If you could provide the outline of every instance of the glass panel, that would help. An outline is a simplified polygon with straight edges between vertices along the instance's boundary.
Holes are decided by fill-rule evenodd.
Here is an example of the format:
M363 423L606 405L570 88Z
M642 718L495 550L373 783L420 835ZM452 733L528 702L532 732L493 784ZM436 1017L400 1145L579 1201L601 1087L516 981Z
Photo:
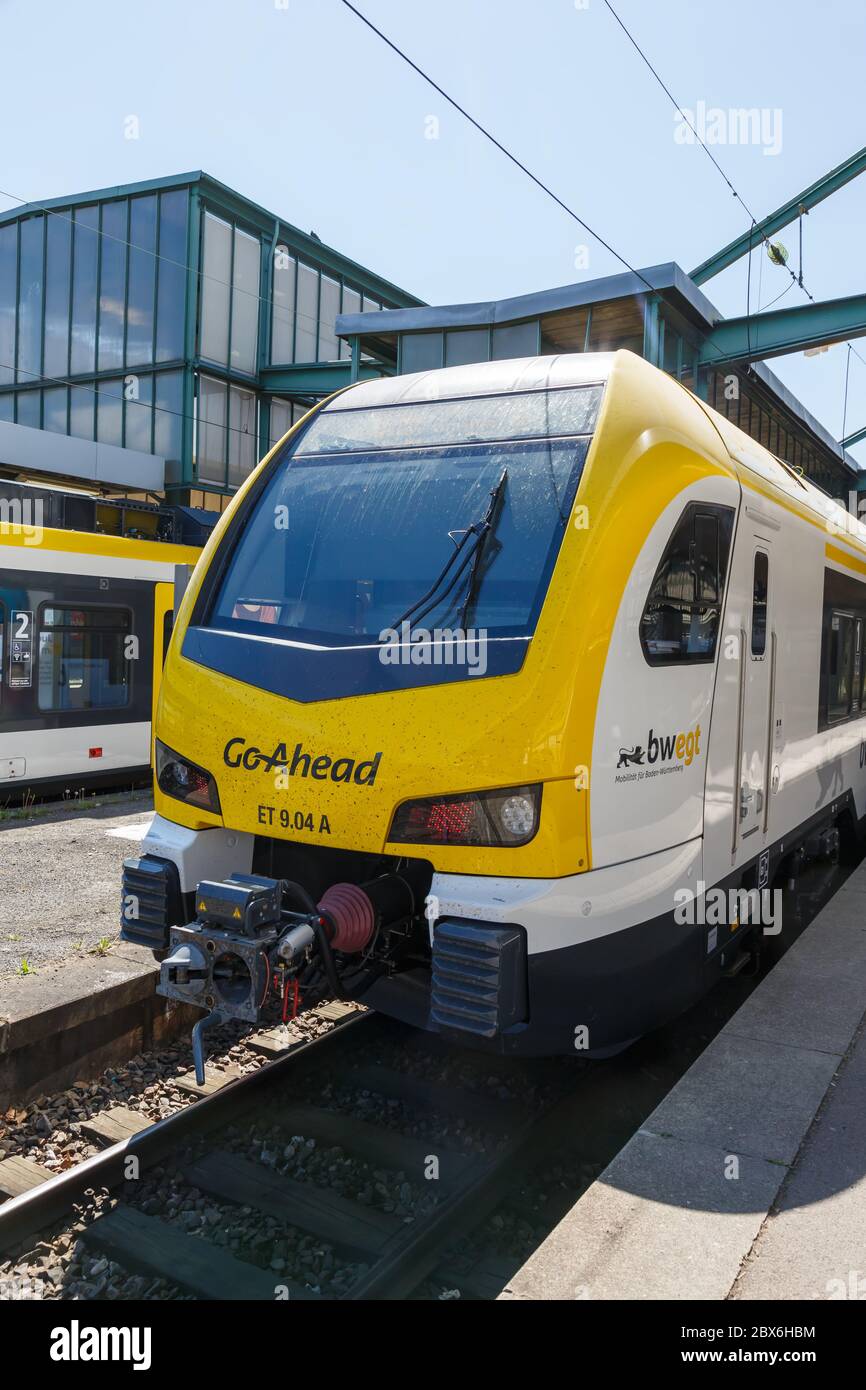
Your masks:
M208 482L223 487L226 481L226 433L227 389L224 384L201 375L198 382L198 401L196 443L196 462L199 482Z
M295 360L298 364L316 361L317 341L317 319L318 271L298 261L297 309L296 318Z
M27 384L42 376L41 356L44 229L44 217L24 219L20 227L19 304L17 378L20 383Z
M69 433L73 436L93 441L94 435L94 423L96 396L93 389L82 386L71 386L70 391L70 414Z
M401 343L401 372L409 373L441 367L443 358L443 334L439 332L402 335Z
M185 324L188 196L187 190L174 190L160 195L159 224L159 258L157 264L158 285L156 361L166 361L184 358L184 334Z
M152 393L153 385L151 376L137 377L137 399L125 398L125 434L124 441L125 447L148 453L152 453Z
M854 622L852 616L834 613L831 619L831 626L828 715L830 722L848 717L850 708L853 684Z
M17 405L16 420L18 424L33 428L40 428L40 391L36 390L17 392Z
M166 480L171 483L180 479L183 439L183 372L160 372L155 379L154 446L154 453L166 459Z
M260 242L236 228L233 276L231 366L237 370L252 373L256 371L259 310Z
M238 486L251 472L257 461L257 422L256 399L254 393L235 387L230 387L229 471L228 479L230 486Z
M130 627L130 616L128 610L116 608L81 609L83 608L63 607L47 607L42 611L42 627L66 627L79 628L83 627L116 628L128 631Z
M97 293L98 206L87 206L75 210L74 220L73 273L73 305L71 338L70 371L75 374L89 372L94 369L95 358Z
M539 329L537 320L521 324L495 326L492 331L492 360L501 360L535 355L538 353Z
M751 644L751 655L756 656L763 656L766 646L766 633L768 586L768 557L765 552L759 551L755 555L754 569Z
M489 337L487 329L447 332L445 336L445 366L453 366L481 362L489 360Z
M203 275L201 281L201 336L200 351L202 356L223 365L228 365L229 303L230 288L232 233L230 225L206 212L204 220L203 243Z
M17 223L0 227L0 384L14 381L15 323L17 299Z
M45 376L64 377L69 369L70 291L72 230L71 214L50 215L47 222L47 257L43 369Z
M100 370L123 367L123 345L126 266L127 206L126 200L102 205L102 216L98 365Z
M290 429L292 422L292 403L278 398L273 398L270 405L270 415L269 432L271 445L275 443Z
M718 590L719 568L719 528L717 516L698 513L695 518L694 535L696 598L701 602L717 603L720 598Z
M385 408L339 408L338 403L320 412L299 446L300 454L339 453L374 448L396 448L470 441L587 434L594 429L603 390L600 386L550 391L504 393L500 395L389 406Z
M293 403L292 408L292 424L296 423L303 418L310 410L312 407L306 404Z
M322 273L321 279L319 317L318 361L333 361L338 359L339 347L335 329L335 323L340 303L340 284Z
M156 264L156 226L157 200L155 196L130 200L130 233L126 361L128 366L153 362L153 319Z
M361 312L361 294L357 291L344 286L342 301L342 314L356 314ZM347 360L351 358L351 349L348 342L341 340L340 349L340 359Z
M363 305L362 312L374 312L379 311L382 307L381 303L377 300L369 297L365 295L363 299Z
M652 665L664 665L684 661L710 661L714 658L720 611L720 601L726 575L734 512L727 508L712 508L690 504L684 511L664 551L655 574L640 621L640 641L646 659Z
M127 704L129 697L129 665L124 656L125 636L129 628L129 615L121 610L112 609L98 610L46 609L39 635L38 700L40 710L84 710L121 707ZM64 626L48 626L52 620Z
M271 361L275 363L290 363L293 359L294 300L296 263L286 247L277 246L274 259Z
M14 421L15 396L15 392L4 392L0 394L0 420L10 422Z
M67 428L68 395L66 387L57 387L43 391L43 428L49 431L66 434Z
M97 406L97 437L99 442L118 446L122 445L123 392L124 388L122 379L116 379L100 381L98 389Z
M278 466L244 526L210 620L243 631L269 631L271 635L344 644L375 640L431 589L439 595L424 615L424 628L476 625L498 636L517 635L532 628L563 533L589 443L584 441L542 441L363 454L348 458L307 460L291 454ZM436 580L455 550L450 535L480 521L502 485L482 563L461 575L456 584ZM275 506L289 506L291 545L274 526ZM472 585L474 598L465 623L460 621ZM243 619L243 610L267 615Z

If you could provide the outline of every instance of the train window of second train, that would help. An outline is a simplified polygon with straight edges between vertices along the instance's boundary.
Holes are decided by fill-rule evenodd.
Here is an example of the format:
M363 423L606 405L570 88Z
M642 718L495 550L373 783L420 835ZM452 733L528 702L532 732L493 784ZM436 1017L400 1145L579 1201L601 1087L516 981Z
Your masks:
M851 615L834 612L831 617L828 662L828 722L832 723L847 718L851 711L855 646L855 620Z
M693 503L686 507L666 547L654 577L640 622L640 641L645 656L650 665L663 665L681 662L710 661L714 659L732 530L733 513L730 508Z
M38 700L39 710L56 712L116 708L122 707L129 703L131 664L127 641L132 635L130 610L119 608L89 608L45 605L41 611L39 635Z
M769 559L766 552L758 550L755 554L753 581L753 596L751 634L751 654L755 657L762 657L766 649L766 643Z

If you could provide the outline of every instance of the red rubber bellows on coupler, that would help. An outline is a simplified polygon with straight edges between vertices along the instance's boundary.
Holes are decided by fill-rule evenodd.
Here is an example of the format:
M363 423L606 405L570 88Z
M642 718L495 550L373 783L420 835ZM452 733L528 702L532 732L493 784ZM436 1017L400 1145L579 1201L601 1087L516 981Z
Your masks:
M343 952L359 952L367 945L375 930L375 914L372 902L364 890L358 886L346 882L329 887L318 905L318 910L327 915L334 927L334 934L330 942L331 948Z

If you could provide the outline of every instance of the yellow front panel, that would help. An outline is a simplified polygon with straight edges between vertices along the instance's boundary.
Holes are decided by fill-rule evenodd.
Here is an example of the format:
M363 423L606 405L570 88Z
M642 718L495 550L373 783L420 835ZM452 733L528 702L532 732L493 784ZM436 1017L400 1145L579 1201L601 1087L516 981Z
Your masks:
M598 425L541 614L522 669L512 675L303 704L210 671L180 656L180 647L195 597L220 536L212 538L184 599L163 681L157 731L162 742L212 773L219 788L223 821L158 794L159 813L192 828L216 824L278 838L368 852L412 855L431 860L437 870L518 877L558 877L591 868L588 783L599 692L611 630L636 557L661 508L684 487L710 472L731 472L719 440L702 411L680 386L630 354L620 353L607 386ZM395 807L407 799L536 783L544 784L540 829L529 844L520 848L404 846L387 842ZM373 785L279 774L277 765L291 759L298 744L305 754L364 763L381 754ZM248 753L249 766L227 767L223 751L233 738L275 760L274 771L256 763L258 754ZM216 529L223 534L234 506ZM236 742L228 754L232 760L243 747Z

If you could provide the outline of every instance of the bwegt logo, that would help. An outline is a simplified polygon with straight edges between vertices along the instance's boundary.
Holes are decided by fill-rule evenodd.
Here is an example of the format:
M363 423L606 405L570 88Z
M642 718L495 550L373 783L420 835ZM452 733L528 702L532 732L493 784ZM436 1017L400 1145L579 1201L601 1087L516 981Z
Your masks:
M653 728L649 730L645 748L641 745L620 749L617 767L671 762L682 762L687 768L700 753L701 728L699 724L692 730L673 733L669 735L655 735Z

